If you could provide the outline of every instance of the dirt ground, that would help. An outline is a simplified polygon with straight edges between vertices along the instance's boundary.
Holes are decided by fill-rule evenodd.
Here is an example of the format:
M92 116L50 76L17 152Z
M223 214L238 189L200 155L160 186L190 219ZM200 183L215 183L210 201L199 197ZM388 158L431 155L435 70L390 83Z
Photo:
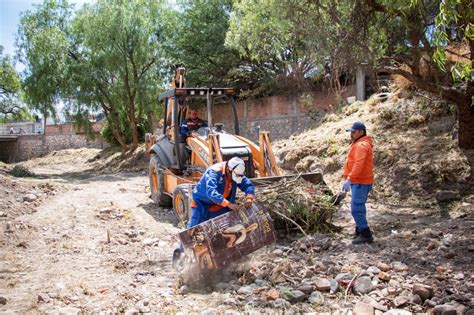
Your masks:
M148 178L145 171L134 172L114 171L106 167L98 167L96 156L104 153L96 150L84 150L80 152L66 151L24 163L36 174L36 178L15 178L2 171L1 212L0 312L4 314L94 314L178 313L231 314L240 312L253 313L271 313L327 312L347 314L361 298L355 295L343 298L341 294L327 294L325 303L291 302L286 299L269 300L261 297L276 287L280 292L284 291L275 279L273 284L256 276L251 284L241 276L250 274L267 262L275 269L285 261L292 261L295 267L303 261L305 267L313 273L298 277L296 267L294 273L286 271L296 288L315 277L329 279L342 272L350 271L355 272L382 262L402 262L410 267L409 273L402 273L397 281L409 284L419 282L434 286L442 304L450 301L443 292L450 288L460 295L453 299L464 311L474 306L471 301L462 300L471 297L474 287L472 229L474 221L473 204L467 203L446 217L425 209L407 208L369 203L369 221L373 222L377 241L374 246L351 247L349 235L353 229L347 202L342 206L333 222L343 228L343 233L335 235L315 235L292 244L290 240L284 240L257 253L247 260L240 262L240 268L219 277L206 287L196 288L181 287L178 282L178 275L171 266L172 251L178 243L176 235L179 231L172 210L157 208L149 198ZM309 240L311 244L303 252L298 252L296 244ZM322 239L330 243L310 251ZM436 271L437 266L443 266L443 275ZM31 201L25 196L36 195L36 200ZM0 170L11 169L9 165L3 165ZM426 307L419 306L417 311L426 311Z
M0 314L131 314L146 313L197 314L294 314L305 313L328 314L474 314L474 209L473 172L474 150L461 150L457 147L455 118L447 105L429 96L402 95L401 91L382 104L371 99L364 103L357 102L325 117L320 127L274 144L274 149L281 166L289 173L322 170L326 182L334 192L340 187L342 166L348 147L346 129L355 120L365 120L375 144L375 185L368 202L368 219L377 241L372 245L352 246L353 225L348 196L332 220L342 231L334 234L293 235L257 252L197 287L182 285L171 265L172 252L177 245L177 233L181 230L171 209L159 208L151 202L148 184L148 158L141 147L134 155L123 158L118 151L86 149L58 151L20 164L35 173L35 177L19 178L9 175L13 165L0 164Z

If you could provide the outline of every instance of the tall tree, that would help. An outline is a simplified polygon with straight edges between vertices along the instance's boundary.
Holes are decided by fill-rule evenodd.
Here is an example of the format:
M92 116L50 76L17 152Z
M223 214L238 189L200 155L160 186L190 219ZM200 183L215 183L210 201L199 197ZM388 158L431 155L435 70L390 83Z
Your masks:
M229 70L237 66L239 62L239 56L236 50L224 47L225 38L229 25L229 15L232 9L232 0L199 0L197 1L182 1L176 9L168 11L166 39L167 53L172 59L173 63L186 65L187 71L187 85L192 86L223 86L229 83Z
M115 138L124 150L135 150L138 145L138 127L139 123L151 108L161 83L160 78L160 67L164 59L161 48L161 26L160 15L164 9L163 5L155 1L119 1L115 2L101 0L92 5L86 5L78 12L73 24L72 36L73 42L71 56L69 96L75 101L76 109L81 110L88 108L101 108L106 115L107 120ZM129 148L123 133L127 130L131 130L131 145Z
M15 121L22 120L31 118L21 99L20 94L21 84L19 75L15 69L11 58L7 55L3 55L3 47L0 45L0 122Z
M419 88L437 94L441 97L457 105L459 122L459 146L465 148L474 147L474 109L472 96L474 92L473 55L474 46L473 23L474 13L472 1L464 0L425 1L419 0L400 0L392 2L387 1L368 0L360 7L363 14L367 16L365 27L376 27L386 34L390 31L381 20L398 20L406 26L405 45L405 50L386 55L385 59L393 61L392 65L379 66L375 70L388 72L392 74L399 74L415 84ZM447 58L447 50L452 58Z
M59 101L61 93L61 87L65 80L65 72L67 65L69 47L68 38L69 26L71 15L71 7L66 0L45 0L43 4L37 6L35 11L27 11L21 15L17 41L19 60L25 64L24 79L25 101L33 108L39 111L43 114L45 124L48 117L56 118L56 110L54 104Z

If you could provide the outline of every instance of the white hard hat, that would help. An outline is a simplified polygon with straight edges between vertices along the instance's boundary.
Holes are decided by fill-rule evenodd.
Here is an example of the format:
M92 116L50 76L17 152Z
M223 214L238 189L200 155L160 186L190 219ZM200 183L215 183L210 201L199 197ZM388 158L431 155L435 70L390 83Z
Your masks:
M241 183L245 174L245 164L243 160L237 157L233 157L233 158L229 160L227 165L229 169L232 173L232 180L239 184Z

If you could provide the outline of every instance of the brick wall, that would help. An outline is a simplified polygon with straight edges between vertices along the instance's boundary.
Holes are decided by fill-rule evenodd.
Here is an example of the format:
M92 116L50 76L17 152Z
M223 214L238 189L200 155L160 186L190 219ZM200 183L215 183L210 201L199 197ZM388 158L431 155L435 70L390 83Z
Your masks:
M264 130L269 131L273 140L288 138L294 133L298 133L316 126L320 122L310 119L307 113L307 109L299 97L272 96L266 98L245 100L237 103L237 111L239 119L239 124L240 134L254 141L257 140L257 128ZM312 94L312 103L308 106L320 112L320 118L324 113L336 108L337 102L336 95L323 92ZM225 124L224 129L233 132L234 128L231 107L227 104L218 104L214 106L213 115L213 123L220 122ZM355 85L345 88L342 94L343 98L355 95ZM199 117L206 117L205 109L201 107Z
M45 135L27 135L21 136L18 140L18 146L15 159L16 162L30 159L36 157L44 156L53 151L65 149L78 148L103 148L109 145L98 136L94 141L87 140L86 135L78 134L80 135L72 134L63 134L49 135Z

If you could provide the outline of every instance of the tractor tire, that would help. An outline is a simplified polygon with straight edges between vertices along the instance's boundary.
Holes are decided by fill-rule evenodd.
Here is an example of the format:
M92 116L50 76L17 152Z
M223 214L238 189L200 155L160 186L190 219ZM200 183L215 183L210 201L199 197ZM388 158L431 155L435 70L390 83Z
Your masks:
M173 192L173 205L174 211L179 221L187 224L190 219L191 215L189 195L190 184L185 184L176 186Z
M172 198L164 193L164 167L159 158L156 154L152 154L150 158L149 173L150 186L151 194L151 198L154 202L160 206L165 207L170 207L172 204Z

